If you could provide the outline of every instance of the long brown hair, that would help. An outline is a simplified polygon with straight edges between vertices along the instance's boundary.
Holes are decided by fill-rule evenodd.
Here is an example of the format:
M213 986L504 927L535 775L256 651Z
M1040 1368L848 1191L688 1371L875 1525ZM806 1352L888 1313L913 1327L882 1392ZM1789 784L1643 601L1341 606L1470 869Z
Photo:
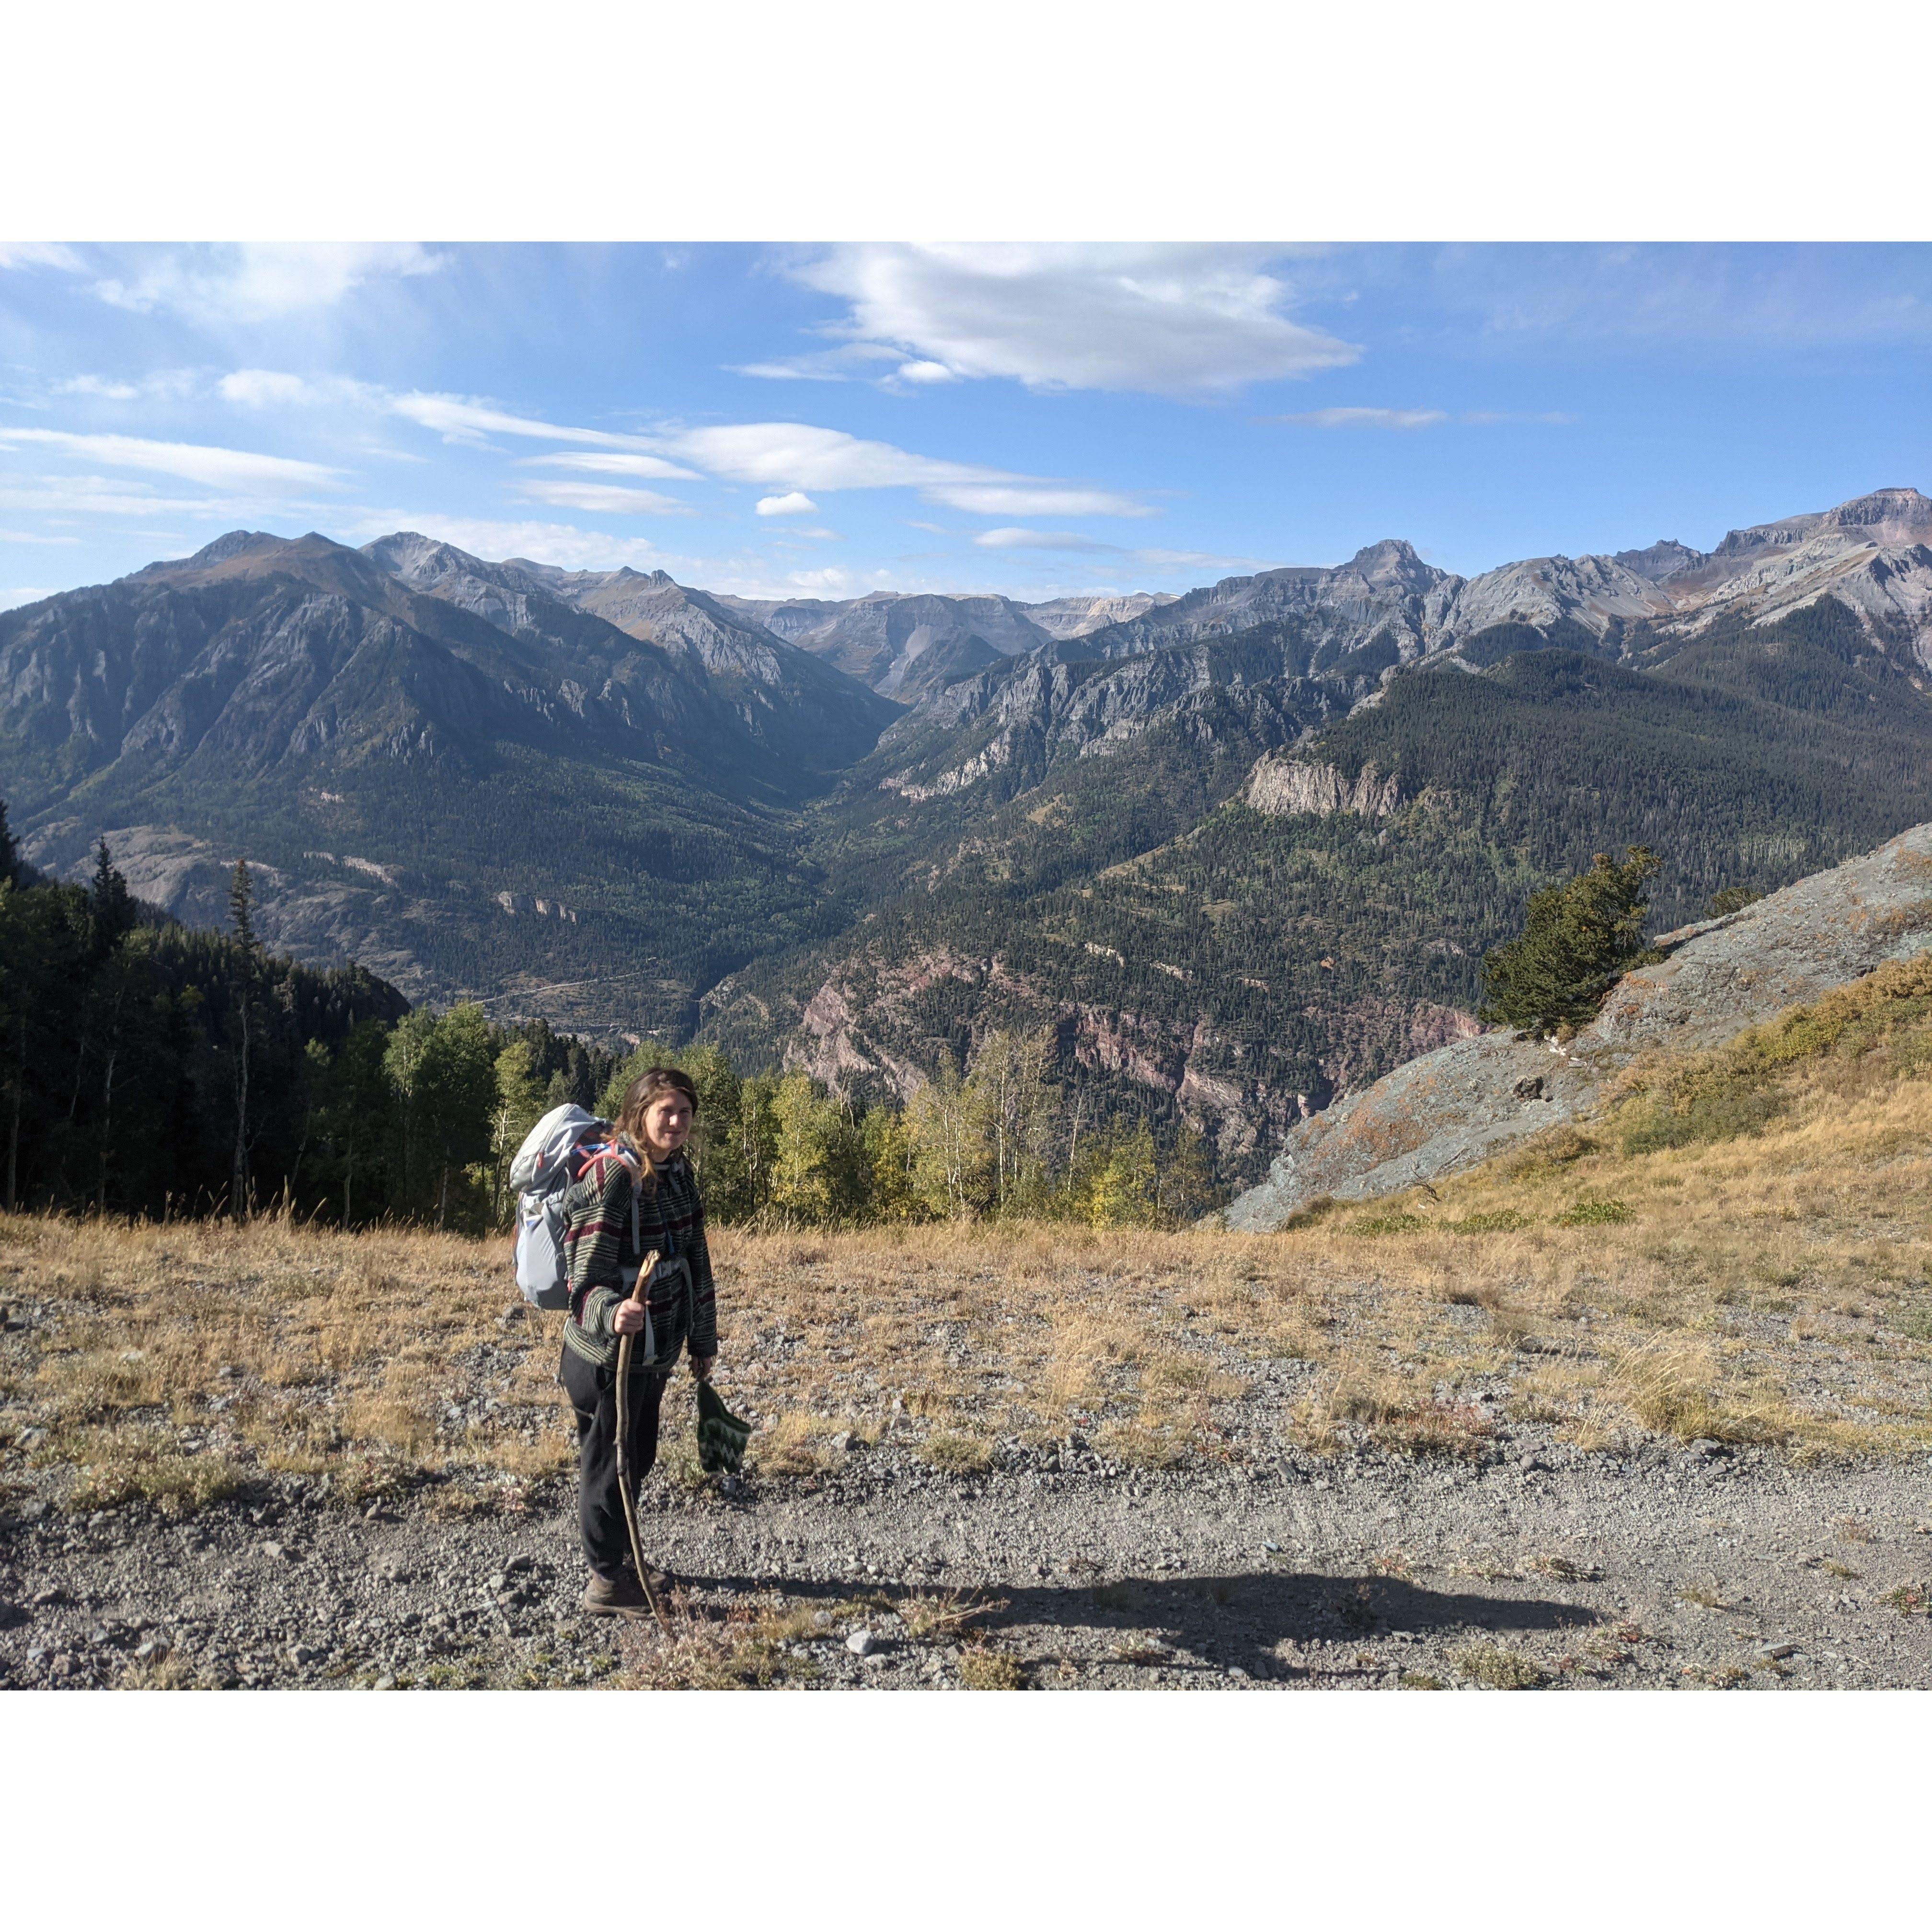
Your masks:
M656 1169L644 1132L644 1118L652 1102L667 1093L676 1092L688 1100L695 1120L699 1098L690 1076L675 1067L653 1066L634 1078L626 1090L614 1124L617 1138L635 1153L640 1163L642 1184L647 1192L656 1190Z

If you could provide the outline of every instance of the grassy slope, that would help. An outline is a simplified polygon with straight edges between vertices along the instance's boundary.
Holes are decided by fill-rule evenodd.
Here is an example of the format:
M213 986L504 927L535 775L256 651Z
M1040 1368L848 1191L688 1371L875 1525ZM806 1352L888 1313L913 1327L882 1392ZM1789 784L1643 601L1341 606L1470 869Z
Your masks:
M1266 1454L1282 1435L1316 1448L1375 1444L1414 1454L1478 1454L1494 1426L1492 1396L1589 1448L1626 1448L1647 1431L1780 1444L1796 1456L1922 1450L1932 1432L1932 968L1882 973L1719 1054L1640 1069L1618 1111L1584 1134L1566 1130L1506 1161L1365 1210L1328 1210L1276 1237L1076 1234L1054 1226L940 1227L841 1237L718 1232L724 1382L734 1405L760 1424L753 1465L768 1477L808 1472L885 1433L943 1468L983 1467L1004 1438L1050 1443L1076 1432L1130 1464ZM67 1506L83 1510L142 1498L179 1510L246 1485L262 1468L322 1475L346 1499L429 1480L448 1509L519 1508L570 1465L570 1441L554 1382L556 1321L513 1304L500 1245L392 1230L346 1237L274 1222L130 1227L20 1217L0 1222L0 1279L26 1328L5 1338L0 1413L7 1460L71 1466ZM1292 1414L1262 1414L1247 1400L1250 1378L1284 1361L1310 1365ZM671 1450L674 1480L696 1480L687 1450Z

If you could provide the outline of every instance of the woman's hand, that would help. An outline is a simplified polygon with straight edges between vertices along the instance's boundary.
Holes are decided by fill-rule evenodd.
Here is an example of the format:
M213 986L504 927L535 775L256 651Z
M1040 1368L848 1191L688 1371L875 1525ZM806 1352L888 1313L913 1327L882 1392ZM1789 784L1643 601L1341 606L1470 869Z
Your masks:
M642 1304L633 1300L627 1299L617 1307L613 1316L613 1328L618 1335L634 1335L644 1332L646 1321L646 1310Z
M692 1371L695 1378L700 1382L707 1382L710 1379L716 1359L715 1356L702 1358L691 1358Z

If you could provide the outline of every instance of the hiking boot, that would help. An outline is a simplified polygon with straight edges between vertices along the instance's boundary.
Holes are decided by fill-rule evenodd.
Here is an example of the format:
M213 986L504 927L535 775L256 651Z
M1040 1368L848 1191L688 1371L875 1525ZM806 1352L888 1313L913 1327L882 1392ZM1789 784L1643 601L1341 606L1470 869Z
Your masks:
M634 1616L648 1612L649 1604L642 1589L628 1570L614 1579L593 1572L586 1587L582 1601L584 1611L593 1616Z

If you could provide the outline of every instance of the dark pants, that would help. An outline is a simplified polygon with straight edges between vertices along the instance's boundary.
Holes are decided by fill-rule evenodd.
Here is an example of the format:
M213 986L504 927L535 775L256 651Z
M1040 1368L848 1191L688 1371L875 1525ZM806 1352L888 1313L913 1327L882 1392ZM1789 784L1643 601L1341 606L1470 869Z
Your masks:
M593 1570L614 1580L629 1564L630 1548L616 1460L615 1375L613 1369L595 1367L566 1346L562 1351L560 1378L574 1408L580 1454L580 1525L585 1556ZM660 1407L668 1378L658 1373L630 1376L626 1450L634 1498L637 1485L654 1464L658 1438Z

